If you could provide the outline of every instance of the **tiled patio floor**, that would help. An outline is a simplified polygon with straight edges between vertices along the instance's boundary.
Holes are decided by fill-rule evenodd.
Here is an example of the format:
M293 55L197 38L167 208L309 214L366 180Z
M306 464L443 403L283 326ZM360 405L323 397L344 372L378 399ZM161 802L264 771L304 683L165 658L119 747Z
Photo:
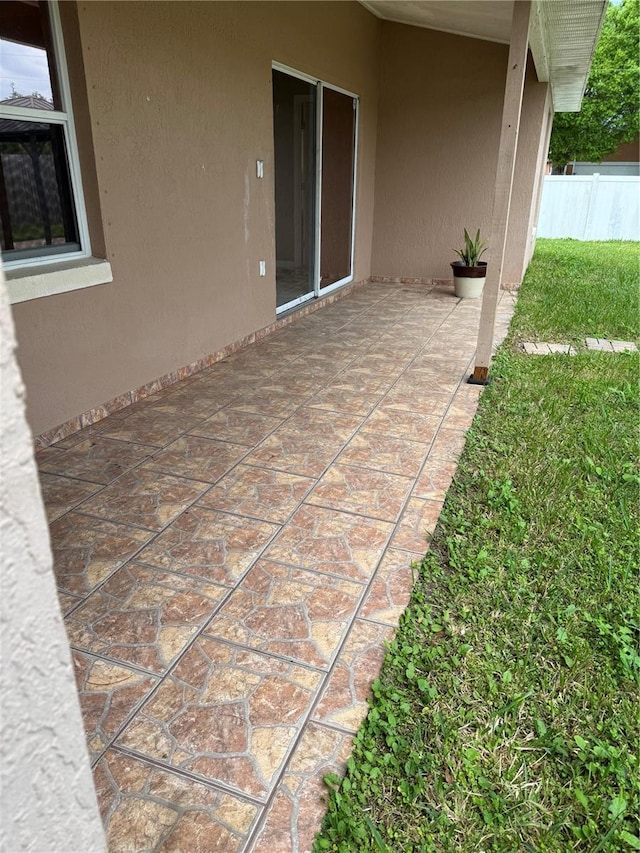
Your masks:
M411 589L411 566L426 550L481 390L466 384L476 340L480 300L459 302L447 288L373 283L196 375L38 453L62 607L74 656L90 754L111 851L270 851L308 851L324 811L323 773L341 768L366 708L367 692ZM513 310L513 296L503 293L500 301L497 334L502 338Z

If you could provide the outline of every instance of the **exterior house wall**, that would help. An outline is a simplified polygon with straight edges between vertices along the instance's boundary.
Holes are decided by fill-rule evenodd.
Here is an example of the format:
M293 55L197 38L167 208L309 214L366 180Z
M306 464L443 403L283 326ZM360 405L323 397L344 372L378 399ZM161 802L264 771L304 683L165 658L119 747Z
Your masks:
M463 227L488 236L490 230L508 51L509 46L383 21L376 173L376 201L372 274L393 276L451 278L450 262L456 259L452 248L462 244Z
M104 402L216 351L275 320L275 244L271 62L278 61L360 95L355 281L369 277L373 218L380 22L358 3L91 2L77 6L77 33L82 51L74 49L72 8L63 12L72 81L83 71L87 87L73 86L84 164L90 159L85 180L96 254L105 249L113 271L114 283L16 304L14 310L21 368L28 390L28 418L36 435ZM256 179L257 159L265 160L265 178ZM258 260L267 261L267 278L258 277Z

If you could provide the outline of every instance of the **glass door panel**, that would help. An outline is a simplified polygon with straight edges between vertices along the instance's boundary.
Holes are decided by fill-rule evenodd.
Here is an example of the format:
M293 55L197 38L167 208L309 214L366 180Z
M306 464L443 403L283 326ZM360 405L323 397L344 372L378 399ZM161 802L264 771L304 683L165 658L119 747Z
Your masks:
M278 310L294 306L314 296L316 289L316 136L317 88L314 84L274 69L273 74L273 99L274 121L276 236L276 304Z
M322 160L320 262L320 290L352 277L353 212L356 128L356 102L353 97L324 86L322 90Z

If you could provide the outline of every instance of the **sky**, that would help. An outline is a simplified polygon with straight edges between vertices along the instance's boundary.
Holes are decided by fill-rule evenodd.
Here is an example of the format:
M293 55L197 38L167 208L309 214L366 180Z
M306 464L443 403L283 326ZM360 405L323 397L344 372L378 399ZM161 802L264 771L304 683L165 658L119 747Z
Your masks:
M19 94L28 95L36 91L48 99L52 97L46 52L42 49L0 39L0 101L9 98L12 91L12 82Z

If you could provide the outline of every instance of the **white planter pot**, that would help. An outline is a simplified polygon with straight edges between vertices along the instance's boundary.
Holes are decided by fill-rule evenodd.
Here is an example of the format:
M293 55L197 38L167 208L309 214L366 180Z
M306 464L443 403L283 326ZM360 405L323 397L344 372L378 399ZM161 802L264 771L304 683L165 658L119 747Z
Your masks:
M481 296L486 279L486 277L478 278L471 278L454 276L454 288L456 297L461 298L477 298Z
M451 263L454 281L455 296L461 298L477 298L481 296L486 278L486 271L487 263L482 261L478 262L476 266L466 266L460 261L456 261Z

